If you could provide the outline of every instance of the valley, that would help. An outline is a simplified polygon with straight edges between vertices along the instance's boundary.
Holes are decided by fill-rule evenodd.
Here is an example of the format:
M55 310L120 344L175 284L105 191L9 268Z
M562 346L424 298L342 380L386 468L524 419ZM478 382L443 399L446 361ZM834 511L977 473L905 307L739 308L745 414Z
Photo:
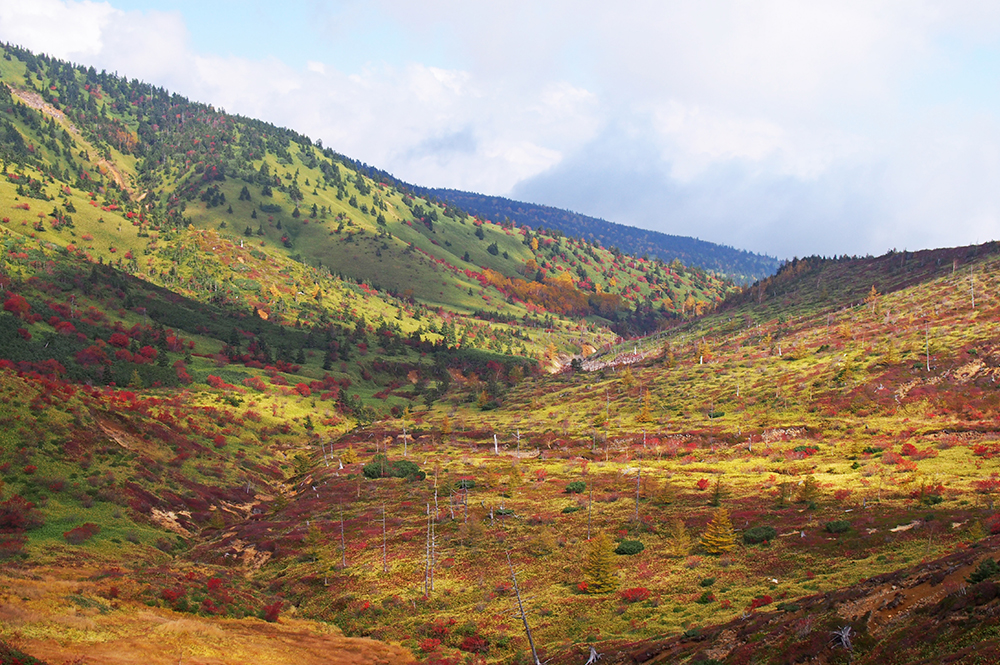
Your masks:
M475 217L285 129L230 115L151 86L6 46L0 65L0 300L0 662L245 662L249 653L262 662L585 663L593 650L607 663L962 662L996 651L996 593L1000 432L1000 287L997 243L878 256L797 259L743 289L722 273L627 253L558 232Z

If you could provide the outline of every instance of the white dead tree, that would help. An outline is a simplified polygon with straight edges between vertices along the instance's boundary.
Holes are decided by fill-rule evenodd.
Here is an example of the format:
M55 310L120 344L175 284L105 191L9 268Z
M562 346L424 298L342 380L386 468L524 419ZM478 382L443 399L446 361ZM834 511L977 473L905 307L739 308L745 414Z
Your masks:
M344 526L345 528L344 519L344 513L342 505L340 511L340 539L342 558L342 568L346 570L346 552Z
M386 526L386 516L385 505L383 501L382 508L382 543L383 565L383 572L388 573L387 564L387 549Z
M433 588L433 522L431 514L430 504L428 501L426 509L427 518L426 535L426 551L425 568L424 591L424 596L428 598Z
M534 661L534 665L543 665L538 657L524 609L521 595L514 568L511 560L509 548L506 552L506 556L512 579L512 587L517 601L518 611L524 627Z
M637 523L639 520L639 507L640 495L641 473L641 468L637 471L636 485L635 508L635 513L634 518Z

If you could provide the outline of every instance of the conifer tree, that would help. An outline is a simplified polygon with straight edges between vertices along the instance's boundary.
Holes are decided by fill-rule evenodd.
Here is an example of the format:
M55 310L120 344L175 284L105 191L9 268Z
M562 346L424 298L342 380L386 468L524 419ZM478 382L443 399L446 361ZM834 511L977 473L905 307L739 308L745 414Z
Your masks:
M611 539L606 533L602 532L593 538L590 542L590 546L585 563L584 574L585 589L588 594L605 593L611 591L616 587L613 543Z
M691 545L691 537L686 528L682 519L676 516L668 525L669 549L670 554L675 557L686 557L690 553Z
M722 554L735 549L735 536L728 512L725 508L719 507L701 539L701 546L710 554Z
M821 492L818 482L814 476L810 475L803 482L800 488L798 502L809 504L809 507L815 507L815 503L819 500Z

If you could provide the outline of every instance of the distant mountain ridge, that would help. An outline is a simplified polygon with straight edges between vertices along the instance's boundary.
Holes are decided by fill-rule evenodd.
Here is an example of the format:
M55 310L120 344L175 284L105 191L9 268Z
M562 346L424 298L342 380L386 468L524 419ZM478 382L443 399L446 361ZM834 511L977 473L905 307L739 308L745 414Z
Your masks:
M498 222L507 217L521 225L558 230L562 233L595 241L606 247L614 246L627 253L637 256L648 255L668 262L677 259L686 265L692 265L724 274L738 283L749 284L774 274L783 262L776 258L689 237L673 235L629 226L553 207L446 188L418 188L415 191L458 206L471 213Z

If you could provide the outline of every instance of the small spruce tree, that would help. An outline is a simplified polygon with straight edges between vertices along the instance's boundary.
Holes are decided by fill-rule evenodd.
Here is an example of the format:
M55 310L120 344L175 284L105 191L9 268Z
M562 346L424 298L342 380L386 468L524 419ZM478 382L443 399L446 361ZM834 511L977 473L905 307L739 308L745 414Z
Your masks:
M682 558L690 555L691 545L691 537L686 528L682 519L676 516L668 525L669 551L670 555L675 557Z
M601 532L590 541L590 546L584 565L584 579L586 592L594 594L611 592L616 586L615 573L614 547L612 540L606 533Z
M736 544L734 531L729 516L728 511L721 507L716 510L715 515L708 526L700 541L703 548L710 554L722 554L735 549Z
M805 503L814 508L820 497L821 493L818 481L811 475L806 477L801 486L798 499L799 503Z

